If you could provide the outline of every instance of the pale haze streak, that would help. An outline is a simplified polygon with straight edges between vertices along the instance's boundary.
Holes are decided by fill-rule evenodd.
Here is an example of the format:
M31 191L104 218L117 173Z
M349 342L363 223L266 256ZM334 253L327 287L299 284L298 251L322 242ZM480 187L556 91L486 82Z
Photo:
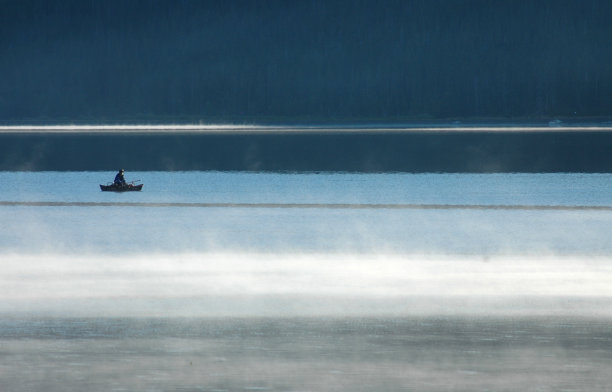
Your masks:
M361 315L414 313L421 314L531 314L538 311L542 302L565 298L571 301L608 299L606 306L598 311L599 315L612 316L612 285L612 264L609 257L544 257L506 256L493 258L408 255L319 254L299 255L209 253L205 254L156 254L121 257L86 255L3 255L3 273L0 277L0 312L50 314L60 312L66 316L98 315L119 316L203 316L311 315ZM419 297L433 307L428 309L409 303ZM593 308L578 309L569 307L569 315L578 315ZM459 297L470 304L463 308L452 308ZM322 306L313 309L308 300L320 298ZM554 314L564 309L559 302L548 309ZM169 308L160 307L160 299L171 302L176 306ZM251 307L236 305L235 298L243 298ZM279 305L278 299L293 298L293 303ZM136 300L141 306L136 310L129 304ZM367 304L386 303L377 309ZM96 303L104 303L105 307L95 308Z

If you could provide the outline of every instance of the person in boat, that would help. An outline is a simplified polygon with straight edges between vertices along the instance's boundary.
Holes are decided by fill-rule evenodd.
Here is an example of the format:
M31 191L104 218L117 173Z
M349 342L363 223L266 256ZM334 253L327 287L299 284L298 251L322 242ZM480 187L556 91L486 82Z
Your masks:
M124 177L124 171L122 168L116 175L114 181L114 185L123 186L127 186L127 184Z

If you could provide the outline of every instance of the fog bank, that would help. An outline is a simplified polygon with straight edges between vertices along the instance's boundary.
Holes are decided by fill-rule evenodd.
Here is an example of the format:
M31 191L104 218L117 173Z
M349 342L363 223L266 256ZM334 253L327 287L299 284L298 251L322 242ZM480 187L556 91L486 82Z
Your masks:
M3 272L0 278L0 313L75 316L186 316L195 317L234 316L284 316L465 315L523 315L612 316L612 265L609 257L546 257L510 256L488 257L400 255L319 254L303 255L298 254L187 253L183 254L144 254L128 256L3 254Z

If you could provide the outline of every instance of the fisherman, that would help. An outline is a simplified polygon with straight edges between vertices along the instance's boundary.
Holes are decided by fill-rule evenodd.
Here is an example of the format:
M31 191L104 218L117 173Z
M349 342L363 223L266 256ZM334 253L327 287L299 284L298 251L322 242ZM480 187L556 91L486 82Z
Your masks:
M120 186L126 186L127 184L124 177L124 171L122 168L116 175L114 180L114 184Z

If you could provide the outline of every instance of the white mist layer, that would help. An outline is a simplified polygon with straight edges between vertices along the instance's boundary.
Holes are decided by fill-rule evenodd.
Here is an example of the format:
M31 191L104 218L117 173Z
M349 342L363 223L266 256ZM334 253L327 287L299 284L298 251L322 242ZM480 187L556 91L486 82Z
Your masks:
M125 256L75 255L42 255L2 254L3 271L0 277L0 312L16 312L51 313L65 315L115 315L126 316L166 315L213 316L276 315L353 315L447 313L515 313L612 314L612 260L608 257L540 256L502 256L490 258L462 256L381 255L218 253L194 253L190 254L158 254Z

